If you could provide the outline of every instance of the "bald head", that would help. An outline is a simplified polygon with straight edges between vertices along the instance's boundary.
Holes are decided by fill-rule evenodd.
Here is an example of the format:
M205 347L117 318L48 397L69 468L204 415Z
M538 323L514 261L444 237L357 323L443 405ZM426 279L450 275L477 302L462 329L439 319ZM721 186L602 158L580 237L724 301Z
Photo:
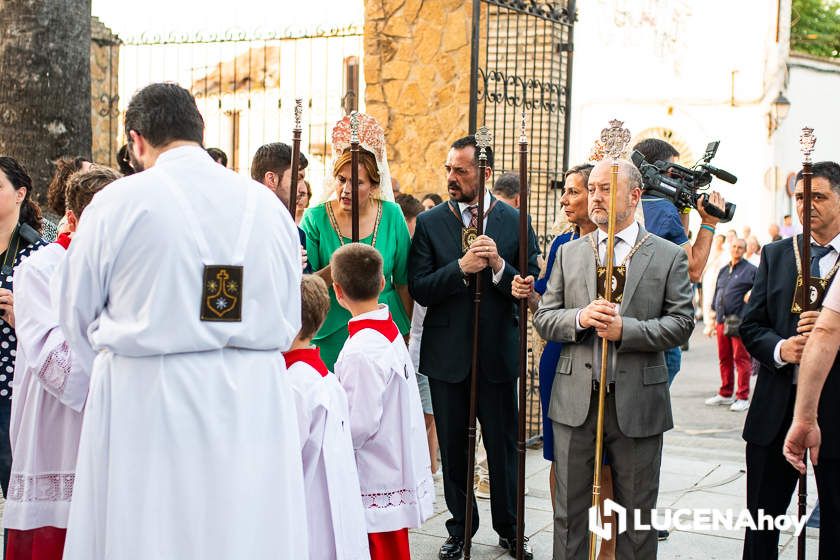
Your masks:
M618 160L619 172L619 185L624 180L630 189L637 188L642 189L642 176L638 169L632 162L625 160ZM606 173L608 177L611 172L613 160L602 160L596 164L592 171L592 175L598 172Z
M629 226L634 219L635 211L641 197L642 185L642 177L639 171L631 162L624 160L618 160L618 174L616 200L616 226L617 232ZM590 175L588 184L589 190L589 209L590 219L602 229L606 230L608 225L608 215L610 188L610 182L613 161L607 160L597 163Z

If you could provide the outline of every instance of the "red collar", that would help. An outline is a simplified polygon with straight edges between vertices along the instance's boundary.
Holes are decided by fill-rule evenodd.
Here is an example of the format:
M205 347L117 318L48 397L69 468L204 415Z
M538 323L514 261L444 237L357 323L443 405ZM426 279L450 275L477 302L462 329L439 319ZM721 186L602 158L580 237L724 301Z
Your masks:
M71 238L69 234L65 233L61 233L54 242L57 243L63 247L66 251L68 249L71 242Z
M394 322L389 312L388 318L380 320L374 319L369 319L353 320L348 323L349 336L351 337L362 330L367 329L372 329L380 333L387 338L390 342L394 342L399 335L399 330Z
M327 367L320 357L320 352L318 348L306 348L293 350L283 353L287 369L294 364L300 362L307 364L317 371L322 377L326 377L330 373Z

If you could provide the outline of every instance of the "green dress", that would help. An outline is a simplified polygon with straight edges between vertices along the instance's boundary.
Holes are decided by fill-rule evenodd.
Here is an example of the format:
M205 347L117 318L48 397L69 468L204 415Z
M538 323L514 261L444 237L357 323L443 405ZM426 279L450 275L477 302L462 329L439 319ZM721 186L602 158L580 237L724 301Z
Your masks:
M410 329L410 321L395 286L407 286L407 264L411 239L399 205L383 200L378 224L371 235L359 241L371 245L375 236L375 247L382 256L385 287L379 298L379 302L387 304L393 318L401 333L406 336ZM313 271L317 271L329 265L331 255L343 244L328 215L327 202L306 210L301 226L307 237L307 255ZM314 344L320 348L322 359L331 371L348 335L347 325L351 317L350 313L338 304L332 285L329 289L331 304L325 322L313 340ZM350 243L351 239L343 235L343 243Z

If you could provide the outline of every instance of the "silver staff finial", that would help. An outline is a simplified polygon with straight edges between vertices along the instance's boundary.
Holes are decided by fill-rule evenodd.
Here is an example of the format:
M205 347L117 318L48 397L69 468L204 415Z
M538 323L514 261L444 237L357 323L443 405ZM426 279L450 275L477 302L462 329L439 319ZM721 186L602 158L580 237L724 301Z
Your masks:
M490 131L486 126L482 126L477 131L475 135L476 143L479 149L479 159L486 159L486 149L492 145L493 139L492 133Z
M817 138L813 135L814 129L806 126L802 128L802 131L800 137L800 146L803 159L803 163L812 163L811 156L814 149Z
M302 121L303 101L303 97L297 97L295 100L294 116L295 126L294 130L299 131L302 129Z
M600 138L604 146L605 153L613 159L616 160L620 158L624 152L631 139L631 135L629 130L623 127L624 122L614 119L609 122L610 126L602 130Z
M354 111L350 115L350 129L351 131L350 142L354 144L359 144L359 119L358 112Z
M523 107L522 113L520 134L519 143L523 144L527 143L526 128L526 111Z

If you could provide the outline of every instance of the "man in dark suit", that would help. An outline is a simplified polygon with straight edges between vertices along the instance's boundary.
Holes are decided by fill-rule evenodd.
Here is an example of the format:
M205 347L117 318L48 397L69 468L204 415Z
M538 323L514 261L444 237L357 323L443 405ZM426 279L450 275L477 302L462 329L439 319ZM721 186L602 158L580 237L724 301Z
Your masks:
M791 424L797 391L798 364L819 312L809 311L798 314L791 311L798 271L794 241L801 247L802 239L801 235L765 245L740 332L746 348L761 364L752 402L746 420L743 436L746 441L747 489L747 505L755 519L760 508L766 515L777 516L786 512L797 482L797 472L785 459L782 448L784 438ZM840 166L831 161L813 164L811 238L811 262L801 264L810 267L812 276L831 282L835 274L840 253ZM815 469L819 492L837 495L840 478L840 416L837 404L840 399L838 379L826 385L819 404L820 423L825 433L825 443L820 453L821 465ZM779 530L754 531L746 529L743 558L764 560L778 558ZM840 548L837 528L840 524L840 516L835 504L833 508L822 507L822 525L833 529L820 533L820 559L828 558ZM795 195L801 221L803 206L803 184L801 173L797 176ZM840 370L840 361L834 359L832 371ZM815 305L822 305L820 296Z
M516 301L511 294L511 284L519 257L518 211L485 193L485 235L478 236L465 252L461 243L466 228L477 226L479 172L475 137L468 136L453 143L446 161L448 187L451 200L419 215L409 257L409 291L416 301L427 308L420 354L420 370L429 377L442 460L445 499L452 518L445 523L450 536L438 555L443 560L460 559L464 543L467 482L467 439L473 328L473 274L481 274L483 278L481 301L477 415L481 426L490 476L492 522L500 538L499 544L515 555L516 489L517 390L519 333ZM529 231L528 275L536 276L538 251L534 233ZM493 162L492 151L488 150L486 180L489 185ZM477 504L473 501L473 535L479 524ZM529 549L525 558L533 558Z

